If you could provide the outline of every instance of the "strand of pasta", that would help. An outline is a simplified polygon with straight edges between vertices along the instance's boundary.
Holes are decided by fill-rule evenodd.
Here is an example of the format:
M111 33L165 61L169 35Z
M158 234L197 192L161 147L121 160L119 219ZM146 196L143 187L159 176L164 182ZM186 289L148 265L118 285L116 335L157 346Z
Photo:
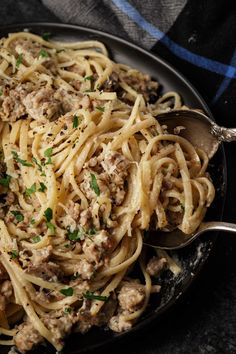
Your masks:
M4 43L4 48L7 48L12 41L19 38L23 38L30 39L43 45L49 48L58 48L56 49L65 48L71 48L75 49L88 48L98 48L105 54L103 55L107 55L107 51L103 43L102 43L98 41L90 41L65 43L57 42L51 42L47 41L40 37L31 33L23 32L17 32L19 33L10 34L8 38L7 37Z
M143 304L141 308L130 314L124 315L123 316L126 321L131 321L135 320L141 316L141 315L145 310L148 304L151 292L152 283L150 275L147 273L144 261L144 255L142 255L139 260L140 267L142 271L145 281L145 299Z
M123 278L127 270L126 268L121 271L116 273L116 274L105 289L102 291L101 296L109 297L110 293L115 290ZM103 305L103 303L102 301L94 300L90 310L91 315L94 316L97 314Z
M0 257L2 263L7 270L9 275L11 279L15 294L16 292L17 294L18 299L19 298L24 309L34 326L42 336L48 340L52 345L54 345L57 350L61 350L63 346L58 343L55 343L53 337L52 339L51 333L44 325L40 319L36 314L33 308L31 300L30 300L25 291L22 285L19 281L16 276L17 272L14 265L10 262L9 258L5 252L2 252L2 256L1 254Z
M142 248L142 237L140 232L138 230L137 233L137 245L136 249L134 253L131 257L120 264L116 266L112 267L109 267L109 269L105 269L104 271L101 271L99 275L102 277L112 275L121 271L124 269L127 269L130 265L134 263L139 256L141 252Z

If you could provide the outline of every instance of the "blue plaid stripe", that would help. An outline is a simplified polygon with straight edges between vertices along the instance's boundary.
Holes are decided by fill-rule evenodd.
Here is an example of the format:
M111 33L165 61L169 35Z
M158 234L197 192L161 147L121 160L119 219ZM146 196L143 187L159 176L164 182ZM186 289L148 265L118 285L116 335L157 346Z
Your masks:
M226 76L219 87L216 93L214 98L213 98L212 102L213 106L218 100L223 93L228 87L231 81L231 78L226 75ZM230 63L231 66L236 66L236 48L233 55L233 56ZM236 68L235 71L236 73Z
M232 78L236 78L236 66L226 65L222 63L202 56L194 53L183 47L179 45L172 40L155 26L148 22L128 1L124 0L112 0L116 7L118 8L140 27L162 43L173 53L178 57L194 65L215 73L224 76L229 79L229 82Z

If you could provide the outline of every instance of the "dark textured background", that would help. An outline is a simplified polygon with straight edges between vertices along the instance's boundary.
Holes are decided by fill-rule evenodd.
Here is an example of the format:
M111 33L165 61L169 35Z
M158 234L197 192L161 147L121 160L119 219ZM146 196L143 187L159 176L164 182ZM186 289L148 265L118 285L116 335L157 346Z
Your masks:
M154 323L144 331L121 340L111 347L104 348L100 353L109 353L116 354L120 353L141 354L203 354L208 353L227 354L236 353L236 236L222 233L219 237L213 252L200 275L180 303L159 323ZM1 25L15 23L44 21L61 22L49 10L45 8L39 0L0 0L0 11ZM236 144L226 145L226 155L229 168L228 189L224 220L232 222L236 221L236 167L235 163L236 149ZM218 117L217 121L223 124L223 117Z

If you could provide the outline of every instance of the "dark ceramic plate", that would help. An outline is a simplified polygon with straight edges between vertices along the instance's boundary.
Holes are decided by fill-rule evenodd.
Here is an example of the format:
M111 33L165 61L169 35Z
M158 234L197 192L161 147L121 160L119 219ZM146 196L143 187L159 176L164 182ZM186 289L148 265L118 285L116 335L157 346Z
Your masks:
M6 36L8 33L20 31L26 29L35 34L41 35L45 32L50 32L52 39L67 41L92 40L92 39L101 41L105 44L109 51L110 57L117 62L124 63L144 72L149 74L162 85L162 91L174 90L180 93L184 101L188 106L202 109L213 119L212 115L204 101L192 85L178 72L164 61L156 56L124 40L102 32L87 28L70 25L59 24L37 23L38 24L10 25L0 29L0 36ZM150 304L145 312L133 329L123 334L117 335L106 329L100 328L95 328L86 334L82 335L78 334L70 336L66 343L63 353L68 354L81 354L99 347L135 331L139 330L157 318L161 319L162 315L173 306L186 290L192 282L199 272L210 253L216 236L206 236L197 241L186 249L176 252L174 255L182 265L183 271L178 277L174 278L169 274L165 274L161 280L162 288L160 295L151 298ZM208 219L220 220L222 216L224 202L226 189L226 162L223 147L221 146L210 165L210 172L217 191L215 200L207 215ZM41 347L33 353L41 354L54 353L53 349L49 347ZM1 348L1 353L7 353L6 348Z

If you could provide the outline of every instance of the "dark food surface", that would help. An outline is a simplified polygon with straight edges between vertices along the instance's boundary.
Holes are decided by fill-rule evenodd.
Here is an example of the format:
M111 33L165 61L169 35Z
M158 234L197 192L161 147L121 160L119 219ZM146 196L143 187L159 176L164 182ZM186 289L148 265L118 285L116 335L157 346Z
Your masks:
M235 255L236 247L236 236L228 234L221 233L210 257L200 275L177 306L172 309L161 321L154 322L144 330L140 331L122 339L99 351L92 351L95 354L112 352L114 354L122 353L139 354L195 354L215 353L223 354L236 353L236 259ZM1 25L15 23L43 21L61 22L37 0L26 1L22 0L1 0L0 12L1 16ZM224 216L224 221L236 222L236 189L235 185L236 175L236 165L233 160L236 155L236 143L225 146L228 169L228 190ZM217 116L217 112L212 111L218 122L222 124L222 120Z

